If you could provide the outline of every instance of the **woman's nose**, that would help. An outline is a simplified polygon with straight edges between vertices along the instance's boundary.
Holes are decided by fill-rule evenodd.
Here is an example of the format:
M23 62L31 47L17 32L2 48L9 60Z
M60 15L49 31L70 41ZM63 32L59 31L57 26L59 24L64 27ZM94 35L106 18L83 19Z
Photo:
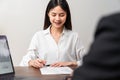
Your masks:
M60 20L60 16L57 15L56 18L56 20Z

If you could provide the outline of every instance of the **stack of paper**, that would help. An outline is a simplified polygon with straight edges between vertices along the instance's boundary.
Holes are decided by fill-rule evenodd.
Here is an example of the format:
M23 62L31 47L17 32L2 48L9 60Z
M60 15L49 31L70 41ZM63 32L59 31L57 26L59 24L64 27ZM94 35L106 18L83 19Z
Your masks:
M44 68L40 68L41 74L70 74L74 71L70 68L68 67L42 67Z

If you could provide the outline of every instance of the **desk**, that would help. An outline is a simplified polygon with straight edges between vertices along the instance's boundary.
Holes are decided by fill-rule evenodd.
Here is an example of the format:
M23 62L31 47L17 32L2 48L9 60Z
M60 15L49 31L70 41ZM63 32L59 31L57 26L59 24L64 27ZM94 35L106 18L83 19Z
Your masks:
M42 75L39 69L36 69L32 67L15 67L15 76L21 76L25 77L23 76L27 77L25 76L32 77L40 77L41 80L64 80L65 76L69 76L67 74L65 75L60 74L62 75Z

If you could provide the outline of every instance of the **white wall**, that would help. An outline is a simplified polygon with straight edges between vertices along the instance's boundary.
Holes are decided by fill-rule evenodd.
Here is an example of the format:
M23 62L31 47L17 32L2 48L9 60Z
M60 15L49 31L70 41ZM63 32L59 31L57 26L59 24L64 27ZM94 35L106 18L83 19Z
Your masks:
M44 14L46 7L47 4L49 0L0 0L0 34L4 34L7 35L11 52L13 59L14 65L19 65L20 62L23 56L27 53L27 49L29 45L30 41L32 37L35 32L42 29L43 27L44 18ZM97 23L97 22L102 15L104 15L120 11L120 1L118 0L67 0L70 6L72 17L73 30L78 32L80 35L81 39L87 50L88 50L90 43L91 43L95 27Z

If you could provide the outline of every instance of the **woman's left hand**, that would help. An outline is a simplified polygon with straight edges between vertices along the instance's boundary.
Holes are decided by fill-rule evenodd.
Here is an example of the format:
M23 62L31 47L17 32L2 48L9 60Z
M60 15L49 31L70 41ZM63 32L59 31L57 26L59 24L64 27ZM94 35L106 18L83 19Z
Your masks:
M52 64L49 66L53 67L57 67L70 66L76 66L78 64L75 62L57 62Z

